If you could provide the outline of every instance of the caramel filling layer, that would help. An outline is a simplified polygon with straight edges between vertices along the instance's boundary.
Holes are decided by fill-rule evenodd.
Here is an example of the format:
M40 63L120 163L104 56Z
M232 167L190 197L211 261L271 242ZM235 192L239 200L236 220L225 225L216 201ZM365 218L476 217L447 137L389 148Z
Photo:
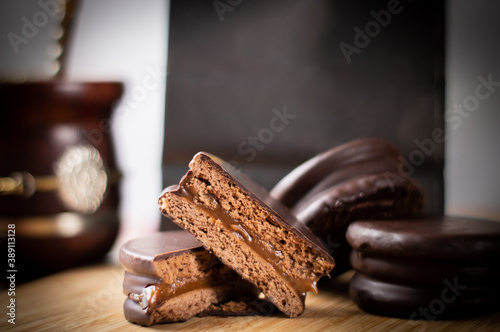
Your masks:
M210 208L203 204L197 203L199 195L194 187L188 184L189 180L193 177L186 177L179 186L181 194L184 198L214 218L220 220L224 228L242 240L256 253L263 259L280 275L300 294L304 295L308 291L314 291L317 295L317 281L324 275L318 276L304 266L304 269L311 277L302 279L294 278L285 273L280 266L284 256L282 252L274 247L271 243L264 241L247 227L240 221L229 216L228 212L222 207L214 196L209 194L203 194L210 199L214 208Z
M170 299L188 292L204 288L214 287L214 283L207 280L207 279L201 278L198 280L194 280L188 281L180 279L173 283L172 284L160 283L153 284L146 286L141 294L129 293L128 297L139 304L142 310L149 314L158 306L162 303Z

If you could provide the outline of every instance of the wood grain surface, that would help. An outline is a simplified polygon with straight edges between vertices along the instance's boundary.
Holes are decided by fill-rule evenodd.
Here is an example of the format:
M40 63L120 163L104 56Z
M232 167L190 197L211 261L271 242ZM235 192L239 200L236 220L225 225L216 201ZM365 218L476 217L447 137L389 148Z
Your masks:
M182 323L166 324L146 328L129 323L124 317L122 307L125 297L122 292L123 268L115 266L98 265L67 271L16 287L16 316L15 325L9 323L6 306L10 300L6 290L2 290L0 301L3 312L1 316L0 330L23 331L132 331L140 330L185 331L363 331L500 331L500 313L461 320L445 321L413 321L375 316L362 312L347 296L347 286L351 273L347 273L339 278L323 281L319 295L309 294L306 301L306 310L302 316L292 319L287 318L277 313L271 316L233 317L222 318L216 317L194 318Z

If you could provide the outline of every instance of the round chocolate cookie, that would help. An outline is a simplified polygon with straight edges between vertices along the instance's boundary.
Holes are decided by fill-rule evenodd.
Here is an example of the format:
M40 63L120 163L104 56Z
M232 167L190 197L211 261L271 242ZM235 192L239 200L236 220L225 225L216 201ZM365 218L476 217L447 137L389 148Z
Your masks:
M367 138L349 142L321 153L306 161L297 167L276 184L270 193L288 207L294 207L296 203L310 192L317 186L324 188L352 177L361 174L371 174L397 171L398 159L399 153L395 147L386 141L378 138ZM322 184L327 178L328 186ZM362 165L360 170L356 165Z
M464 315L480 314L498 308L496 299L500 293L500 288L496 282L500 274L500 223L488 220L453 216L440 216L440 217L387 221L356 221L349 226L346 235L347 240L353 248L351 255L351 263L356 271L350 283L350 297L365 311L381 315L417 319L439 319Z
M367 218L388 219L413 216L422 210L423 203L423 195L411 179L405 179L396 183L384 173L379 174L363 174L333 185L314 195L308 195L301 200L291 209L301 221L317 234L332 234L348 225L355 220L362 220Z
M475 285L488 285L496 283L500 278L500 257L497 262L480 265L471 265L461 264L454 262L432 261L409 259L386 257L352 250L350 261L353 268L358 272L388 282L412 285L433 285L440 284L445 279L450 279L457 278L462 282L470 286Z
M176 230L178 231L162 232L156 233L141 237L134 238L124 243L120 250L119 256L120 262L124 268L128 271L145 275L155 275L154 262L173 256L179 255L186 252L194 252L203 250L201 245L194 236L182 230Z
M300 222L308 227L315 235L321 239L337 262L336 266L330 275L338 275L350 269L349 257L350 247L345 238L346 227L353 221L367 218L379 219L405 218L419 213L423 206L423 194L411 178L398 176L398 170L401 165L400 154L394 146L385 140L376 138L367 138L349 142L324 152L304 162L278 182L270 193L292 211Z
M254 304L258 304L258 292L255 287L243 279L235 272L224 265L213 255L202 247L195 237L183 230L178 231L160 232L132 239L127 242L121 247L119 256L121 264L125 270L123 286L124 293L127 297L123 306L125 318L130 322L146 326L162 323L184 321L198 315L224 314L229 315L246 315L251 313L250 309ZM239 305L228 305L229 301ZM259 313L253 309L254 314ZM245 308L244 312L240 311Z
M346 237L351 246L358 251L380 255L386 257L399 257L407 259L445 260L449 261L468 262L478 265L479 262L498 262L500 252L500 222L481 219L453 216L439 216L435 217L406 220L382 221L357 221L349 226Z
M367 312L379 315L412 319L422 319L431 320L460 317L466 315L482 314L496 310L498 306L497 298L500 293L498 286L481 286L471 287L462 283L457 279L443 279L441 283L432 287L422 287L397 284L378 280L356 272L350 282L349 294L352 300L362 309Z

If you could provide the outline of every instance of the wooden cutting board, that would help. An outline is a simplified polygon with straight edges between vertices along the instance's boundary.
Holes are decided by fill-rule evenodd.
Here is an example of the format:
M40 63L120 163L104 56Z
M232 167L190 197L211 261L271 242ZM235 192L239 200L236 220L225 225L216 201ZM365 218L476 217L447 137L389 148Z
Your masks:
M4 312L1 314L0 330L25 331L133 331L140 330L191 331L306 331L396 331L500 331L500 312L491 315L462 320L446 321L413 321L375 316L362 312L347 296L347 287L350 273L322 283L319 295L309 294L306 301L306 311L302 316L292 319L279 315L269 316L236 317L220 318L214 317L194 318L182 323L159 325L147 328L132 324L124 319L122 307L126 295L122 294L123 268L115 266L94 266L67 271L16 287L15 293L16 313L15 325L8 323L7 308L10 298L6 289L0 296L0 306Z

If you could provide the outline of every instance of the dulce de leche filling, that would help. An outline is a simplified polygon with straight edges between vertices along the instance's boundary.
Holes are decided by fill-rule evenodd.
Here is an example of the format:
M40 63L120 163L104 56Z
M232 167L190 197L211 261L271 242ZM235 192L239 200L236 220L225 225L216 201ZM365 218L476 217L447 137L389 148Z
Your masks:
M139 304L142 310L143 310L149 314L159 305L165 301L188 292L200 289L214 286L212 281L211 283L205 279L201 278L200 279L185 281L187 280L178 280L170 284L164 283L157 283L146 286L141 294L133 293L129 293L128 297Z
M283 253L275 248L271 243L264 241L257 235L246 227L242 222L229 216L228 212L222 207L214 196L209 194L204 194L204 196L209 198L212 202L212 207L208 207L202 204L198 203L198 194L193 186L189 185L189 180L194 176L187 176L179 185L181 196L214 218L220 220L225 229L241 239L256 253L263 259L280 275L300 294L304 295L308 291L314 291L317 295L317 282L323 275L317 275L304 266L304 271L309 274L309 277L301 279L293 277L285 273L280 267L281 262L284 257Z

